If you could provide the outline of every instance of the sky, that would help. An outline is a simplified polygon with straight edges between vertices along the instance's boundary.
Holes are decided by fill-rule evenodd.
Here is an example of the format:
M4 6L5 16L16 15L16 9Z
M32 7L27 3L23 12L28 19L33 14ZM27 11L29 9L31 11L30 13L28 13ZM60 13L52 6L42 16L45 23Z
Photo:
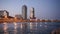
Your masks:
M27 11L28 13L27 14L29 19L30 13L30 8L33 7L34 7L35 11L35 17L38 19L59 19L60 21L60 0L0 0L0 10L7 10L8 11L10 16L15 16L17 14L22 14L22 6L25 5L27 6Z

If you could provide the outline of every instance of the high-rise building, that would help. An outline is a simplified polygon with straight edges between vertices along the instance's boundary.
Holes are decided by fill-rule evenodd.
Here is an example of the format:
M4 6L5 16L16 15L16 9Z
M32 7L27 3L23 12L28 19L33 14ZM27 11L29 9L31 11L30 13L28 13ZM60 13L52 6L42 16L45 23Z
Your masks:
M0 10L0 18L4 18L5 16L9 16L9 12L8 12L5 10Z
M33 6L30 10L30 19L35 19L35 12Z
M23 19L27 19L27 7L28 6L24 5L22 7L22 15Z

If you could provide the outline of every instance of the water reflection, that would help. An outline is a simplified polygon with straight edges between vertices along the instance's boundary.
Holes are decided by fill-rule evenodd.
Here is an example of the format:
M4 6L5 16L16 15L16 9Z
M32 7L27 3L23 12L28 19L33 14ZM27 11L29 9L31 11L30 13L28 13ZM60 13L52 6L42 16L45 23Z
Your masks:
M45 23L44 27L47 28L49 26L47 24L49 23L45 22L43 23Z
M39 23L40 25L41 28L43 24L42 23L42 22Z
M2 23L4 24L4 29L3 27L4 33L4 34L8 34L8 30L7 32L8 27L6 22Z
M14 29L16 30L17 28L17 24L18 23L14 22L14 27L15 25Z
M1 23L0 26L0 33L1 34L1 33L2 32L4 32L2 34L46 34L50 34L50 33L53 29L57 28L58 25L60 28L60 22L59 24L57 23L52 23L42 22L44 23L40 22L39 23L35 22L27 22L21 23L23 22L19 23L21 22L17 23L16 22L12 23L8 23L4 22L3 25L4 26L1 26ZM1 27L3 27L3 29L1 28ZM3 30L2 31L1 30L1 29Z
M38 27L37 29L38 23L36 23L30 22L30 34L39 34L37 33L38 31Z
M32 29L32 21L30 24L30 29Z
M23 23L20 23L20 34L23 34Z
M14 34L17 34L17 24L18 23L14 22Z
M22 30L23 26L22 28L22 22L20 26Z

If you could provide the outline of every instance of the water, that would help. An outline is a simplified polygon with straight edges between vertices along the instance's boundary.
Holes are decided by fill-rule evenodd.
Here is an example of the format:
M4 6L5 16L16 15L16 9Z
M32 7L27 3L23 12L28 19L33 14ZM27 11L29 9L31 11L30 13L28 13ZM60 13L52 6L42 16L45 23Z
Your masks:
M22 23L24 22L20 23L21 22L14 23L16 22L12 23L8 23L4 22L5 23L0 23L0 34L51 34L52 31L56 29L60 28L60 23L58 22L26 22Z

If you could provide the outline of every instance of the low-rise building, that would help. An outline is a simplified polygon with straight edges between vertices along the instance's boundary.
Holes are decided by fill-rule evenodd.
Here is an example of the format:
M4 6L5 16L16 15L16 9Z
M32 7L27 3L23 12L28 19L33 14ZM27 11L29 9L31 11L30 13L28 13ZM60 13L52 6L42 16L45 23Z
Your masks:
M6 15L8 17L9 16L9 12L8 12L5 10L0 10L0 19L5 17Z
M14 16L18 19L24 19L21 17L23 16L19 14Z

